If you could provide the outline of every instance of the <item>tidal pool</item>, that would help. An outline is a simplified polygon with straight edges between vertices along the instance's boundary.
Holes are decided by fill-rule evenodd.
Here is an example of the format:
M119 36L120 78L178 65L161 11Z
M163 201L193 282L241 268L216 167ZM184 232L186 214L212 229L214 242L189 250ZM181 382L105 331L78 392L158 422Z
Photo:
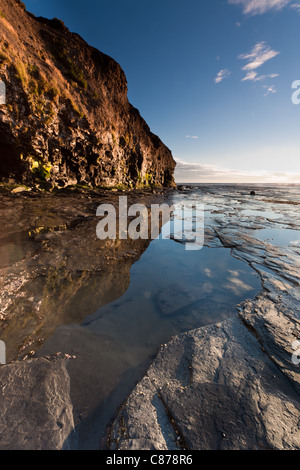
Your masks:
M27 232L19 232L1 239L0 242L0 269L6 267L10 266L22 260L29 252L33 252L35 248L33 243L30 239Z
M274 212L275 211L269 210L270 211L256 209L258 210L250 209L246 209L248 210L242 210L241 214L242 216L253 217L261 217L267 219L278 219L282 217L282 215Z
M66 362L71 381L70 395L73 404L76 430L71 439L71 449L104 449L107 426L115 416L119 407L145 373L160 347L174 336L192 329L215 323L236 315L236 305L248 298L253 298L261 289L261 283L255 271L246 263L233 257L228 248L223 248L217 234L225 229L237 236L239 231L251 231L256 237L278 245L300 246L300 231L289 230L285 227L300 227L299 215L300 193L299 188L274 187L255 187L256 197L249 197L253 187L203 185L184 193L173 193L171 203L184 204L187 209L183 218L189 220L187 233L180 237L181 214L174 218L175 231L173 239L133 242L100 244L94 238L96 223L94 219L98 197L81 207L85 197L32 198L30 204L21 200L6 201L6 221L1 240L0 265L4 282L2 301L4 312L3 333L11 359L23 359L36 352L33 356L49 356L59 353L75 357ZM191 229L196 225L199 230L198 245L202 244L201 231L205 227L207 247L188 251L184 244L192 238ZM196 216L190 208L205 205ZM7 236L7 227L18 232ZM132 265L140 253L144 254Z
M263 241L265 241L273 245L284 246L289 246L287 245L296 246L300 246L300 230L295 230L283 228L268 228L266 229L258 230L253 233L255 237Z
M166 343L171 337L192 329L219 322L236 314L235 306L245 299L254 297L261 288L260 280L255 272L248 265L233 257L227 248L204 248L197 251L187 251L184 245L165 239L158 239L153 241L137 263L132 266L130 286L123 296L89 316L79 325L71 325L58 328L54 334L44 345L38 354L43 355L59 352L76 356L76 360L69 361L68 368L71 379L71 395L77 427L72 444L73 448L88 449L98 448L104 436L106 427L123 401L133 388L136 382L142 378L161 344ZM100 447L106 448L103 440Z

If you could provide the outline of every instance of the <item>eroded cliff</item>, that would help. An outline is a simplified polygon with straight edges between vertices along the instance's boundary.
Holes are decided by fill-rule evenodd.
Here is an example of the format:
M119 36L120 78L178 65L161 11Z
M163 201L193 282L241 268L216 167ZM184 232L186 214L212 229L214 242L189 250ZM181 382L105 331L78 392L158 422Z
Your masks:
M0 77L6 88L6 104L0 105L0 177L2 181L21 181L29 185L35 182L51 187L63 187L71 185L110 186L125 185L129 187L136 187L173 184L173 176L175 165L171 152L150 130L138 111L128 102L126 77L120 66L111 58L90 46L78 35L70 32L60 20L39 18L27 12L20 0L0 0Z

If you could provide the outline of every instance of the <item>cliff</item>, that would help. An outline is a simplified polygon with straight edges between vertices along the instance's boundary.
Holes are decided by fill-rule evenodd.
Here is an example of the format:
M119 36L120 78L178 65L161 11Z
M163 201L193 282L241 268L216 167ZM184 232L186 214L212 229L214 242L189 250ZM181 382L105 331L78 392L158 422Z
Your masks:
M120 66L111 58L90 46L78 35L70 32L60 20L39 18L27 12L20 0L0 0L0 79L6 86L6 104L0 105L0 181L21 182L29 185L39 183L51 187L63 187L71 185L110 186L125 185L133 188L154 185L172 185L175 166L170 150L152 133L138 111L128 102L126 77Z

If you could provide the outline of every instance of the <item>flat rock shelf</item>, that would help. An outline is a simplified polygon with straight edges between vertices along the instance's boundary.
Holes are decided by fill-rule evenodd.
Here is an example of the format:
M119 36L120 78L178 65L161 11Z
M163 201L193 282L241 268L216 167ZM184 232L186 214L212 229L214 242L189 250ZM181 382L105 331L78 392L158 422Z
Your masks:
M299 249L296 236L300 228L298 211L300 192L297 187L255 187L255 196L250 196L251 186L200 185L158 195L148 192L130 193L131 202L143 201L149 206L153 201L190 205L203 202L205 210L205 246L200 250L190 252L173 240L103 242L95 238L96 208L101 201L117 203L117 195L110 192L53 196L2 195L6 228L14 227L9 236L3 233L3 252L9 255L12 245L14 257L3 258L0 274L4 288L1 294L1 338L6 342L9 365L0 367L1 397L5 427L13 423L16 436L13 445L8 433L3 445L10 448L131 449L299 449L299 366L293 361L294 343L300 338L299 285ZM46 384L59 382L59 375L63 386L58 391L54 415ZM17 399L7 408L12 386L20 398L27 382L28 388L22 407ZM35 390L37 401L29 404L30 390ZM275 237L276 231L289 232L289 237ZM42 419L31 425L35 410ZM15 380L24 370L24 381ZM25 212L30 197L31 211ZM50 428L53 440L46 438ZM272 241L265 233L272 230ZM61 409L62 400L67 406Z
M194 187L181 188L185 198L191 201L202 200L206 205L206 245L218 247L218 242L231 250L231 255L247 262L260 275L262 282L261 292L254 298L242 302L238 307L238 315L228 320L182 334L163 347L143 378L123 405L111 429L110 449L209 450L300 449L299 413L300 409L299 396L300 386L299 361L295 361L295 344L299 344L300 333L299 286L299 248L297 243L300 226L299 212L300 196L299 187L255 186L255 197L248 198L252 187L195 185Z

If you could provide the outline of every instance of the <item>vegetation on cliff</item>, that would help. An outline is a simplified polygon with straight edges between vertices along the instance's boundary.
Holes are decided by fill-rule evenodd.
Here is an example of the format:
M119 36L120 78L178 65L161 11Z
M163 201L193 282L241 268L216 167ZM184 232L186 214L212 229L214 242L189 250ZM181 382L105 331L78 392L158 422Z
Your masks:
M24 5L19 0L0 0L0 79L6 84L6 105L0 105L0 177L2 181L19 181L29 185L35 182L45 182L50 187L63 187L72 185L107 186L122 185L133 188L137 187L173 184L175 164L170 151L151 131L136 109L128 102L126 77L122 69L114 60L90 46L78 35L70 32L59 19L50 20L35 17L26 11Z

